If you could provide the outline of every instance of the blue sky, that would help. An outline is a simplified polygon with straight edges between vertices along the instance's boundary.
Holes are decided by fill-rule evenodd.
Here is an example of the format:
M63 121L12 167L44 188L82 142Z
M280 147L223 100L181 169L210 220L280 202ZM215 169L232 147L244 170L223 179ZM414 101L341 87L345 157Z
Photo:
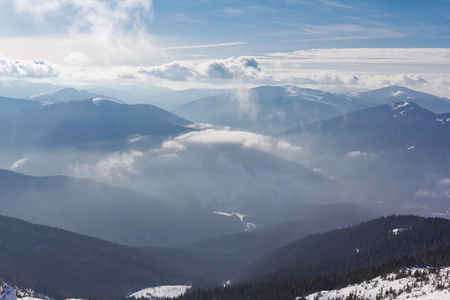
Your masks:
M105 80L126 82L145 81L176 88L272 84L292 84L322 88L345 86L364 89L393 84L399 84L442 95L449 94L450 46L450 0L374 0L360 1L316 0L269 0L251 1L229 0L139 0L108 1L96 0L85 1L67 0L0 0L0 75L2 79L18 79L49 81L70 84L87 84Z
M154 0L155 14L153 32L158 36L166 37L169 44L177 45L202 44L215 44L244 41L246 45L228 51L235 52L244 51L251 55L282 51L286 52L316 48L373 47L389 48L396 47L450 47L450 1L409 1L405 0L395 1L280 1L192 1Z

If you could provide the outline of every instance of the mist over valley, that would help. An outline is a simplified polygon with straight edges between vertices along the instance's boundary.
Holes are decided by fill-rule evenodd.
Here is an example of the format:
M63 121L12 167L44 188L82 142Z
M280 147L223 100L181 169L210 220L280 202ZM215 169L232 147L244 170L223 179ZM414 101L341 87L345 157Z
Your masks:
M450 2L443 0L430 1L284 0L280 1L76 0L0 0L0 300L75 299L339 299L448 298L450 193Z

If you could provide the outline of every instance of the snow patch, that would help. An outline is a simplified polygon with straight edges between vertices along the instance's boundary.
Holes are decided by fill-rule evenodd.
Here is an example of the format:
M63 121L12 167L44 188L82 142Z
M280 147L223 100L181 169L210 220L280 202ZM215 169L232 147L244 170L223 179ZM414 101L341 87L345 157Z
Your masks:
M182 295L192 286L182 285L165 285L167 286L162 286L147 288L136 292L129 295L128 298L133 298L138 299L142 298L154 300L165 299L171 299Z
M393 108L391 110L393 111L410 105L410 103L408 102L395 102L397 103L392 103L389 105Z
M110 106L120 105L120 103L119 102L112 99L111 98L97 97L98 98L93 98L92 101L95 105L112 105Z
M450 118L445 119L441 119L437 118L439 119L435 119L442 124L447 124L445 123L450 122Z
M50 300L50 298L49 297L42 294L36 292L30 289L22 289L15 287L14 288L5 283L2 283L2 285L0 289L1 294L0 296L0 300L14 300L18 299L25 300ZM72 300L70 299L65 299L68 300Z
M216 212L212 212L215 214L227 216L229 217L236 216L240 219L241 222L243 222L243 217L244 219L245 215L237 213L232 212L234 213L219 212L215 211Z
M256 224L249 222L244 222L244 218L246 215L239 213L234 212L230 213L222 212L214 211L216 212L212 212L215 214L227 216L229 217L236 216L240 219L241 223L243 223L245 232L250 232L255 230L257 226Z
M397 97L403 95L401 94L406 94L406 93L400 90L396 91L398 92L394 92L391 94L393 97Z
M15 290L10 286L6 285L3 289L3 291L1 295L0 296L0 300L17 300L17 298Z
M337 290L325 291L317 292L306 297L307 300L320 299L320 300L341 299L406 299L429 300L429 299L438 300L450 299L450 267L439 269L428 269L416 268L406 269L397 274L393 273L383 277L380 276L373 279ZM298 300L302 297L297 297Z
M255 223L247 222L243 224L245 225L244 230L246 232L251 232L256 230L257 226Z
M394 229L389 232L394 235L398 235L400 233L404 231L410 230L412 228L396 228L398 229Z

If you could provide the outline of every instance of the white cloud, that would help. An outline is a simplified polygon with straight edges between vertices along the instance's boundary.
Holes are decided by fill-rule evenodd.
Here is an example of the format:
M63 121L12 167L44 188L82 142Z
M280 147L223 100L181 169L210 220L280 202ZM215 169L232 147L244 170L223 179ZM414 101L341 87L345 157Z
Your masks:
M24 0L16 0L13 1L15 9L20 13L31 15L40 21L44 20L45 15L52 13L60 9L64 2L60 0L46 0L42 1Z
M450 49L446 48L331 48L329 49L317 49L303 50L286 53L268 53L266 57L276 57L284 59L301 59L306 61L304 62L319 62L323 63L328 62L350 62L381 63L408 63L412 62L417 63L421 62L450 63Z
M16 162L15 161L11 167L11 170L14 171L24 165L30 158L31 157L28 157L18 160Z
M129 64L139 65L143 62L154 63L167 55L154 41L148 30L153 19L153 4L151 0L113 0L109 1L95 0L84 1L68 0L46 0L42 1L28 0L18 0L11 3L18 15L29 22L35 31L25 36L0 36L0 42L11 46L2 50L4 56L14 59L27 59L32 60L37 57L63 65L69 66L78 65L82 63L89 66L105 66Z
M287 141L281 140L277 142L277 148L284 150L302 151L303 149L301 147L293 145Z
M432 190L418 190L415 195L416 197L429 198L435 198L439 196L439 195L436 191Z
M217 79L235 79L258 80L267 79L268 75L261 71L258 61L253 57L230 57L232 58L212 60L201 62L197 62L179 61L173 62L159 66L151 67L141 67L140 72L150 76L158 77L166 79L179 81Z
M237 145L246 148L250 148L266 152L288 159L296 160L300 157L306 154L302 148L283 139L244 131L220 130L212 129L206 129L208 130L197 131L184 134L162 144L164 145L169 142L176 142L177 147L172 147L176 150L180 149L185 150L198 145L231 144Z
M255 148L261 150L268 150L272 147L271 142L271 137L256 134L251 132L241 131L232 131L224 130L206 129L208 130L192 132L176 137L174 140L182 144L222 144L227 143L234 144L238 144L244 147L248 147Z
M233 43L229 43L211 44L198 45L184 46L177 46L164 48L164 50L168 50L185 49L205 48L206 48L230 46L246 44L246 42L231 42Z
M130 178L137 174L148 172L160 172L157 170L164 170L168 167L173 167L179 159L189 160L192 154L201 151L209 151L207 145L231 144L246 148L250 148L274 154L282 157L289 158L303 152L302 148L294 145L282 139L256 134L251 132L208 129L207 130L190 132L168 140L164 141L159 149L150 149L146 152L137 151L121 152L114 153L102 158L95 163L80 165L70 165L69 169L74 176L81 177L88 177L115 183L114 180L125 180Z
M448 79L450 75L450 48L347 48L335 49L314 49L289 52L269 53L264 56L258 57L258 61L264 68L265 72L271 74L275 82L291 84L320 89L335 86L344 86L348 88L356 88L373 89L391 85L400 85L421 91L447 97L450 91L450 83Z
M9 59L5 58L0 58L0 76L11 77L30 77L34 78L53 77L58 76L59 72L58 68L52 64L42 60L36 60L30 61L26 60L18 61L13 61Z
M42 1L28 0L15 0L14 7L19 14L26 14L40 22L51 22L54 16L64 16L65 23L70 32L112 32L112 30L122 30L125 28L140 29L147 19L153 19L153 6L151 0L126 0L122 1L118 0L105 1L95 0L86 1L68 0L46 0ZM58 19L59 23L62 20Z
M137 151L130 151L123 153L118 152L110 155L94 164L78 165L70 165L69 168L74 175L80 177L85 177L96 178L100 180L119 180L127 178L131 175L138 174L139 170L135 168L135 160L140 157L144 156L144 153Z
M214 125L213 124L205 123L195 123L191 124L186 126L186 127L194 129L201 130L210 129L214 127Z
M74 52L69 54L65 57L64 58L65 61L72 65L81 65L85 64L88 60L87 56L83 53L79 52Z
M450 178L445 178L440 180L436 183L442 186L450 186Z
M434 181L435 186L434 189L422 189L418 191L414 194L418 197L428 198L445 197L450 198L450 178L441 178L439 174L438 177L431 177L427 179L430 180Z
M186 149L186 147L182 144L175 140L170 140L163 142L163 143L161 147L162 149L167 150L181 151Z
M347 157L352 158L358 158L371 159L375 159L377 156L378 155L374 153L362 152L358 150L356 151L351 151L347 153Z

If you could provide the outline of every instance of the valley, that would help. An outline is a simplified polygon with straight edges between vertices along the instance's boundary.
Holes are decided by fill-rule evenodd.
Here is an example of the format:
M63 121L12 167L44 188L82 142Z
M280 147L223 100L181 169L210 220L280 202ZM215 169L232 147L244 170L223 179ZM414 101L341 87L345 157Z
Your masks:
M395 86L356 95L342 95L288 86L265 86L252 89L221 90L219 95L192 101L173 110L184 118L150 104L133 104L126 100L70 89L21 98L2 98L0 104L1 140L0 201L5 229L0 277L9 284L57 298L78 297L121 297L143 290L141 295L160 292L144 289L153 286L182 286L204 289L214 287L231 280L232 286L238 286L241 280L261 284L271 276L280 280L291 280L328 274L352 272L382 265L403 255L417 256L449 247L446 234L449 211L448 193L450 189L448 159L450 153L447 100ZM435 237L420 230L439 234L436 241L423 242L422 252L404 250L390 239L380 245L366 246L362 241L370 229L359 229L362 235L345 238L336 230L395 213L444 218L434 230L431 219L415 217L391 217L383 220L407 220L427 223L413 232L419 236ZM371 225L371 230L380 230L381 237L396 228L413 228L403 224ZM350 253L357 249L357 257L336 254L344 239ZM318 255L322 243L339 259L336 266L326 254ZM377 261L374 254L390 248L396 249ZM326 239L310 246L296 246L319 237ZM279 111L277 119L267 117L269 111ZM245 109L258 113L251 118ZM433 111L424 108L417 103L427 104ZM375 246L364 255L361 250ZM305 261L296 261L295 257L304 257ZM435 249L424 245L440 245ZM306 267L307 273L297 273Z
M205 300L310 300L449 299L450 229L450 1L262 0L0 0L0 300L180 299Z

